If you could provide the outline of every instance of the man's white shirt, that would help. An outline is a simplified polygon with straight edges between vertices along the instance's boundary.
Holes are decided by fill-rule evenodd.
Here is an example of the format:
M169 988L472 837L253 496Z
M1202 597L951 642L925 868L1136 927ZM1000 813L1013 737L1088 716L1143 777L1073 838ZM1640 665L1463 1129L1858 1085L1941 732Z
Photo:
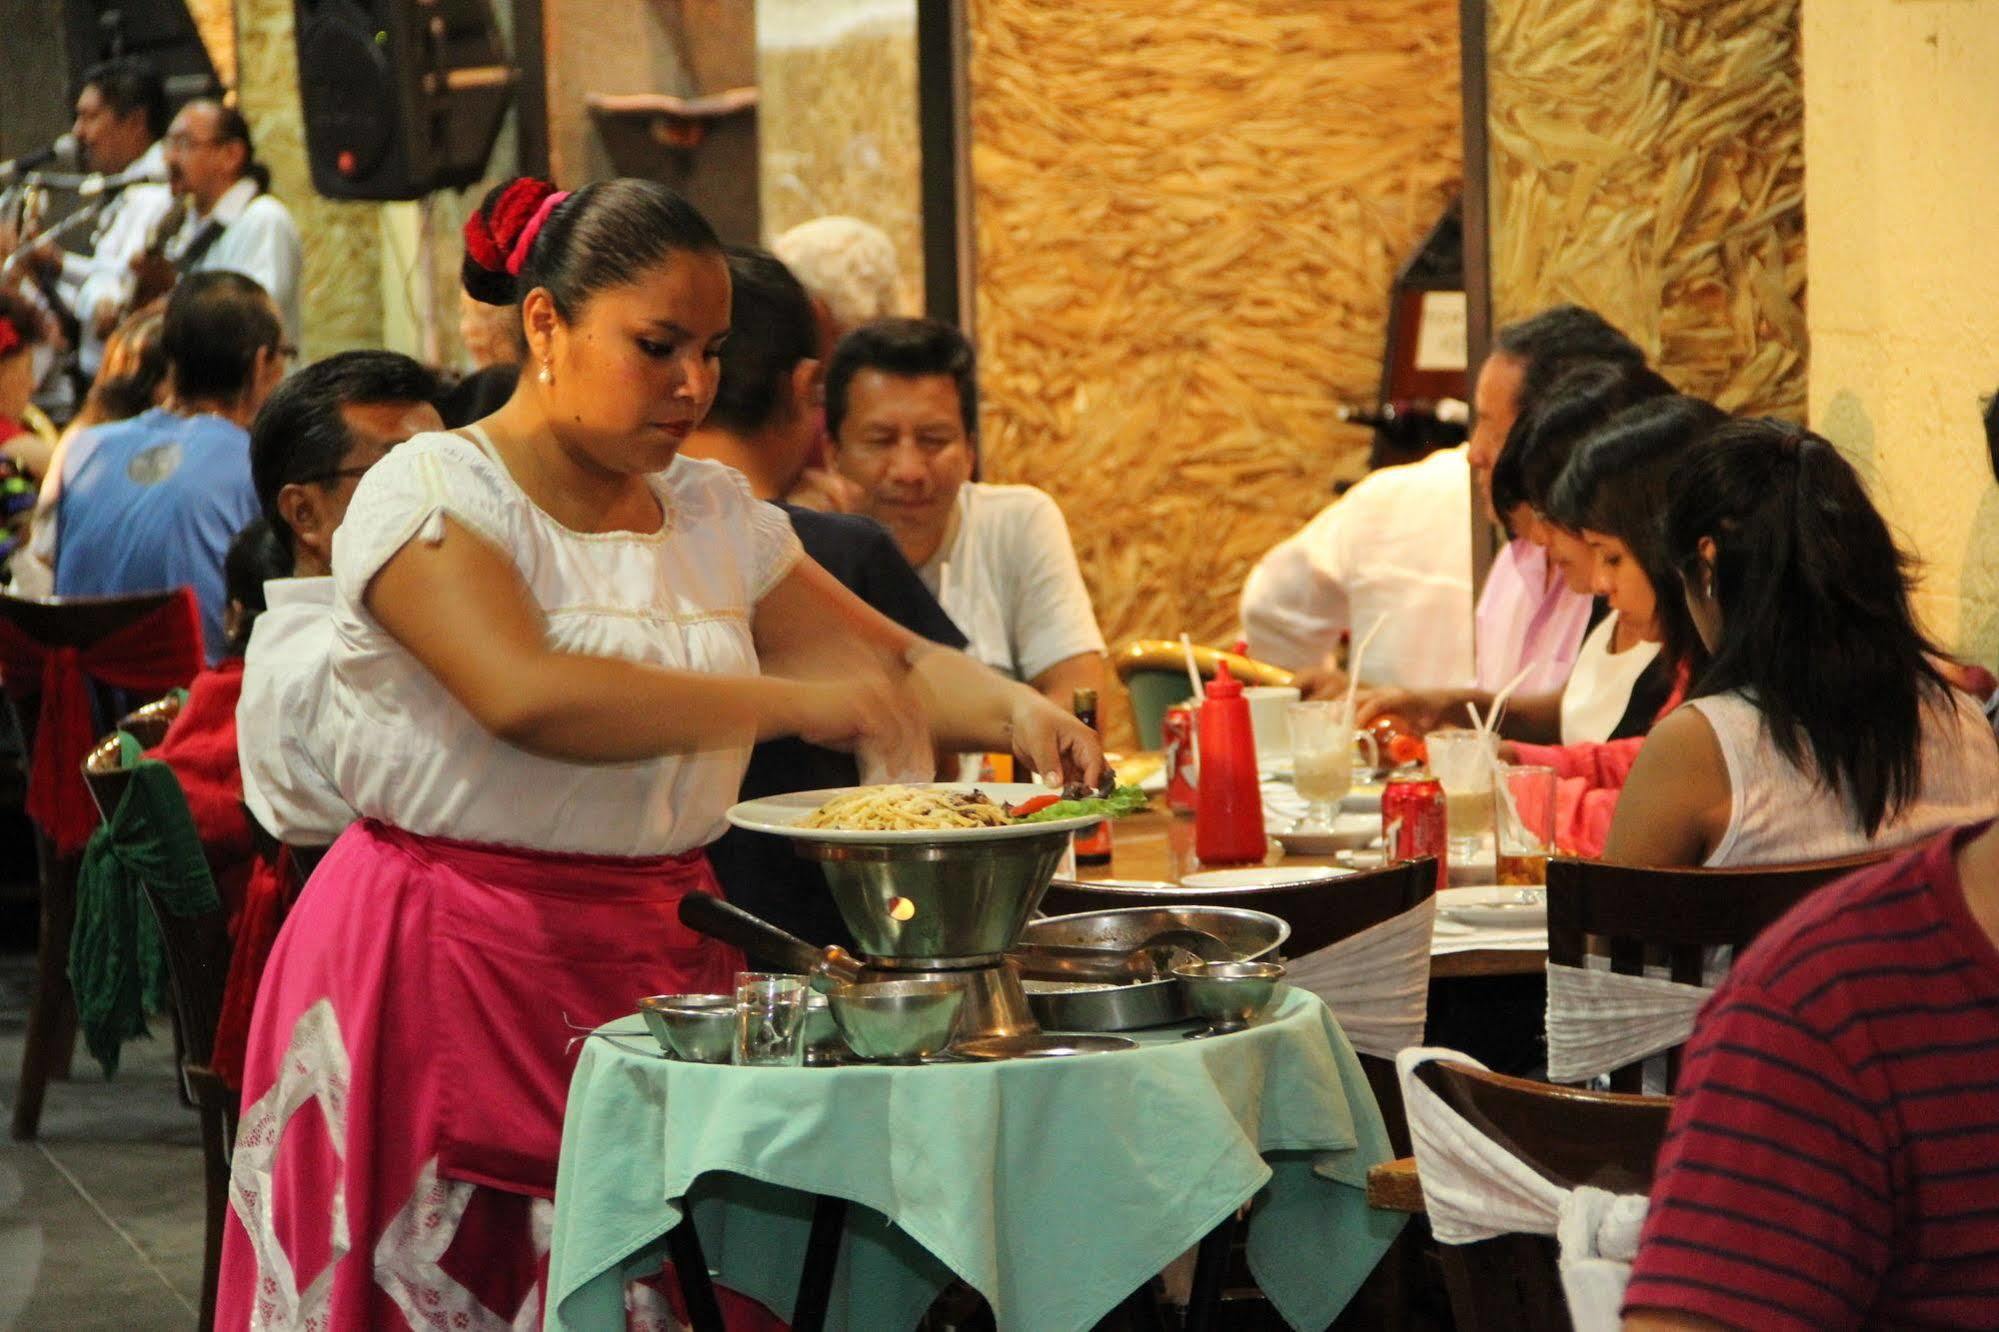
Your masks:
M334 635L332 577L272 579L265 584L267 608L255 621L247 649L237 716L239 759L245 802L260 826L284 843L301 846L329 845L356 817L328 776L328 756L322 753L321 705L325 695Z

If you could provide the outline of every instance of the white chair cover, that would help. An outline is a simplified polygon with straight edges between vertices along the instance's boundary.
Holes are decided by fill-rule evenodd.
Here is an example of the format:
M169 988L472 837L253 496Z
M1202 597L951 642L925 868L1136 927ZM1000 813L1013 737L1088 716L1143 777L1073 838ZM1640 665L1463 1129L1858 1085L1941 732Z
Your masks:
M1546 1031L1549 1081L1567 1083L1582 1082L1684 1043L1691 1035L1697 1014L1712 992L1710 988L1675 982L1662 977L1625 975L1593 967L1579 968L1549 963L1547 967Z
M1286 981L1322 997L1356 1050L1387 1059L1421 1042L1426 1018L1432 934L1435 920L1435 899L1429 896L1416 907L1346 938L1286 963ZM1335 882L1326 891L1339 891Z
M1482 1069L1479 1062L1455 1051L1423 1046L1402 1051L1396 1059L1426 1212L1434 1235L1441 1243L1466 1244L1508 1233L1555 1235L1559 1245L1558 1265L1576 1332L1614 1332L1648 1200L1641 1195L1613 1195L1595 1188L1567 1190L1479 1131L1413 1075L1419 1065L1440 1058Z

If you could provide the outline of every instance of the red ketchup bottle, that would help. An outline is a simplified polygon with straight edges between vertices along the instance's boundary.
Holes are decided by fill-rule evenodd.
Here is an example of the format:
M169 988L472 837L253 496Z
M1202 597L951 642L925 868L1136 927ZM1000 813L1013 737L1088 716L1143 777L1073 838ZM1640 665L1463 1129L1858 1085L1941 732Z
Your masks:
M1205 689L1205 699L1198 712L1200 779L1197 792L1195 843L1196 855L1203 864L1259 863L1265 858L1266 844L1255 750L1248 703L1224 661Z

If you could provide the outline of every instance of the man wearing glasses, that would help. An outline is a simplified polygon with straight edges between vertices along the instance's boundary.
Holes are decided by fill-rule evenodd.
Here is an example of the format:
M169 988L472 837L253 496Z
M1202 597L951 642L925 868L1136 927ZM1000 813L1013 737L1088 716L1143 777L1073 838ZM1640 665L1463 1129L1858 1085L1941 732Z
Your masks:
M434 402L442 392L435 374L411 358L394 352L365 350L338 354L297 371L274 392L252 425L250 454L257 495L272 531L291 558L291 576L264 583L266 607L250 634L237 717L237 742L245 803L261 827L286 844L302 847L328 846L356 816L329 778L319 719L333 635L332 544L361 476L398 444L419 433L444 429Z
M189 101L176 116L163 141L170 188L190 204L183 226L166 247L166 258L181 275L218 270L236 271L255 280L274 300L282 316L288 341L300 341L299 292L301 245L298 229L285 206L268 192L269 170L255 158L249 127L239 111L209 99Z
M209 271L183 278L166 302L161 339L172 389L165 403L133 418L90 428L72 437L63 459L54 517L54 590L58 596L117 596L188 586L199 599L209 662L220 659L226 643L224 558L233 538L260 510L252 479L247 427L278 383L292 352L271 299L253 280L235 272Z

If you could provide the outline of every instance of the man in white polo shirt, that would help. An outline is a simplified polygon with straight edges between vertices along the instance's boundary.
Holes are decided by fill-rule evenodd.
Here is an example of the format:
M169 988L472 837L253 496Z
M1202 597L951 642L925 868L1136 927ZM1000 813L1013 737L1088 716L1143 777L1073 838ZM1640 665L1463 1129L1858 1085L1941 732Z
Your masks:
M932 320L893 318L866 323L842 338L827 369L826 421L839 471L865 493L860 511L884 524L969 643L969 655L1013 678L1030 683L1061 707L1070 707L1075 690L1105 688L1104 646L1061 512L1050 497L1032 486L974 483L976 413L972 348L957 330Z

